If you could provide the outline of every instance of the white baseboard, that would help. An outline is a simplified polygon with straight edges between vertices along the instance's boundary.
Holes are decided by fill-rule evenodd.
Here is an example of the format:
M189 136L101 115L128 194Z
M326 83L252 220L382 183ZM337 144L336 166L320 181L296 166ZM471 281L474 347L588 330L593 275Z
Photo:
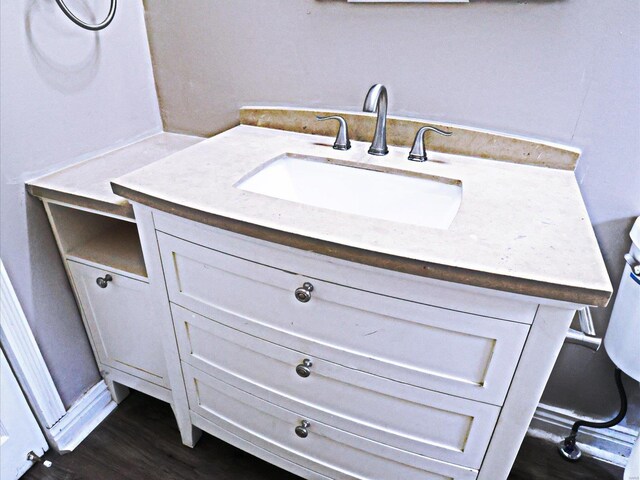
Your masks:
M62 454L73 451L78 445L83 440L115 409L116 403L112 400L111 395L104 381L101 380L76 401L66 413L49 431L48 437L57 451Z
M577 444L584 453L599 460L624 467L630 454L638 433L627 427L618 425L610 428L600 429L585 427L580 428L577 439ZM579 417L572 411L540 403L535 413L529 428L528 435L555 443L559 443L570 433L573 423L579 419L598 422L603 419Z

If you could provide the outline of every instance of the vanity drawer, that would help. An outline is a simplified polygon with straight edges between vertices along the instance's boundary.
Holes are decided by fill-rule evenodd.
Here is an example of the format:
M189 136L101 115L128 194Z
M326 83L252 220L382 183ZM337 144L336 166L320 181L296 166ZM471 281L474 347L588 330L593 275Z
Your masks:
M256 396L346 431L401 449L473 468L479 468L493 431L500 407L417 388L351 369L317 358L308 352L302 353L257 338L191 312L173 304L172 310L181 359L203 371ZM296 366L302 367L304 359L311 360L307 378L296 373Z
M295 412L259 398L205 373L187 364L183 364L183 368L193 423L206 431L208 422L283 458L334 479L386 480L390 479L417 480L469 480L477 478L477 471L402 451L361 437L330 426L312 417ZM303 439L295 432L296 426L301 426L303 421L308 421L307 436Z
M291 247L213 227L158 211L153 211L153 218L157 230L193 243L237 257L290 272L302 273L313 278L328 279L344 286L452 310L521 323L532 324L539 305L535 299L477 287L398 272L316 253L312 249L303 249Z
M318 357L348 367L424 388L499 405L503 402L529 329L526 325L439 308L350 288L326 281L302 276L245 260L193 244L159 232L158 236L170 301L250 334L299 351L312 352ZM296 299L294 291L308 281L314 285L310 301L303 303ZM221 317L220 312L233 314Z
M99 362L158 385L165 387L169 387L163 348L159 330L149 305L150 299L149 284L114 272L93 267L69 260L68 265L79 300L98 358ZM99 277L104 278L110 274L111 279L103 289L95 282Z

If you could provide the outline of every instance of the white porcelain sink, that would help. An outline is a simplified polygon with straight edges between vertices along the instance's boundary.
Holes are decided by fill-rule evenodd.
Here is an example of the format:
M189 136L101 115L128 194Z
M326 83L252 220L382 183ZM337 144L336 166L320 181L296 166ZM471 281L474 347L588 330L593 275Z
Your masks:
M240 180L235 186L240 189L294 202L368 217L434 228L447 229L458 211L462 194L461 182L455 180L415 174L371 170L358 164L349 165L335 160L291 154L285 154L269 161Z

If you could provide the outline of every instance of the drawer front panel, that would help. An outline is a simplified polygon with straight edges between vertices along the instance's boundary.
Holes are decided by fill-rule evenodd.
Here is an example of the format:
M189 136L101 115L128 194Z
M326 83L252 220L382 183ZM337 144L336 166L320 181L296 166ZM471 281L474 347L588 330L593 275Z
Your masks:
M473 468L479 468L499 414L499 407L413 387L340 366L314 357L306 353L294 351L240 332L177 306L171 305L182 359L201 370L254 395L294 411L307 415L341 429L394 447ZM309 377L301 377L296 372L296 366L301 365L305 358L311 360Z
M532 323L539 303L533 299L481 288L447 282L365 265L242 235L154 210L153 215L156 229L196 244L251 261L275 267L285 271L303 273L314 278L333 279L341 285L416 302L469 313L528 324Z
M230 313L234 323L228 325L251 334L300 351L314 351L317 356L345 366L436 391L499 405L503 402L529 328L525 325L438 308L354 289L321 280L309 278L234 257L160 233L158 234L170 301L218 321L219 313ZM314 286L309 303L302 303L295 298L294 291L309 280Z
M108 271L92 267L73 261L68 261L68 265L93 342L100 362L122 371L164 387L169 387L163 348L159 331L148 307L150 287L147 283ZM109 273L113 280L108 283L106 288L99 287L96 282L96 278L104 276Z
M191 410L216 425L288 460L335 479L387 480L391 478L400 478L404 480L468 480L477 478L477 471L401 451L345 432L258 398L185 364L183 366ZM295 434L295 427L300 425L304 419L311 424L307 427L308 437L301 438Z

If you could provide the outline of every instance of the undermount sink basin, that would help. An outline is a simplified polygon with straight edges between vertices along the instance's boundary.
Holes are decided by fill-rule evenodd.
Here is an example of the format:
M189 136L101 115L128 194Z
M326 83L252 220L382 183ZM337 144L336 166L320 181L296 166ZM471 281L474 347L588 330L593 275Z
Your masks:
M284 154L267 162L240 180L235 186L240 189L294 202L367 217L447 230L458 211L462 194L461 181L397 171L378 171L358 164L329 159L291 154Z

